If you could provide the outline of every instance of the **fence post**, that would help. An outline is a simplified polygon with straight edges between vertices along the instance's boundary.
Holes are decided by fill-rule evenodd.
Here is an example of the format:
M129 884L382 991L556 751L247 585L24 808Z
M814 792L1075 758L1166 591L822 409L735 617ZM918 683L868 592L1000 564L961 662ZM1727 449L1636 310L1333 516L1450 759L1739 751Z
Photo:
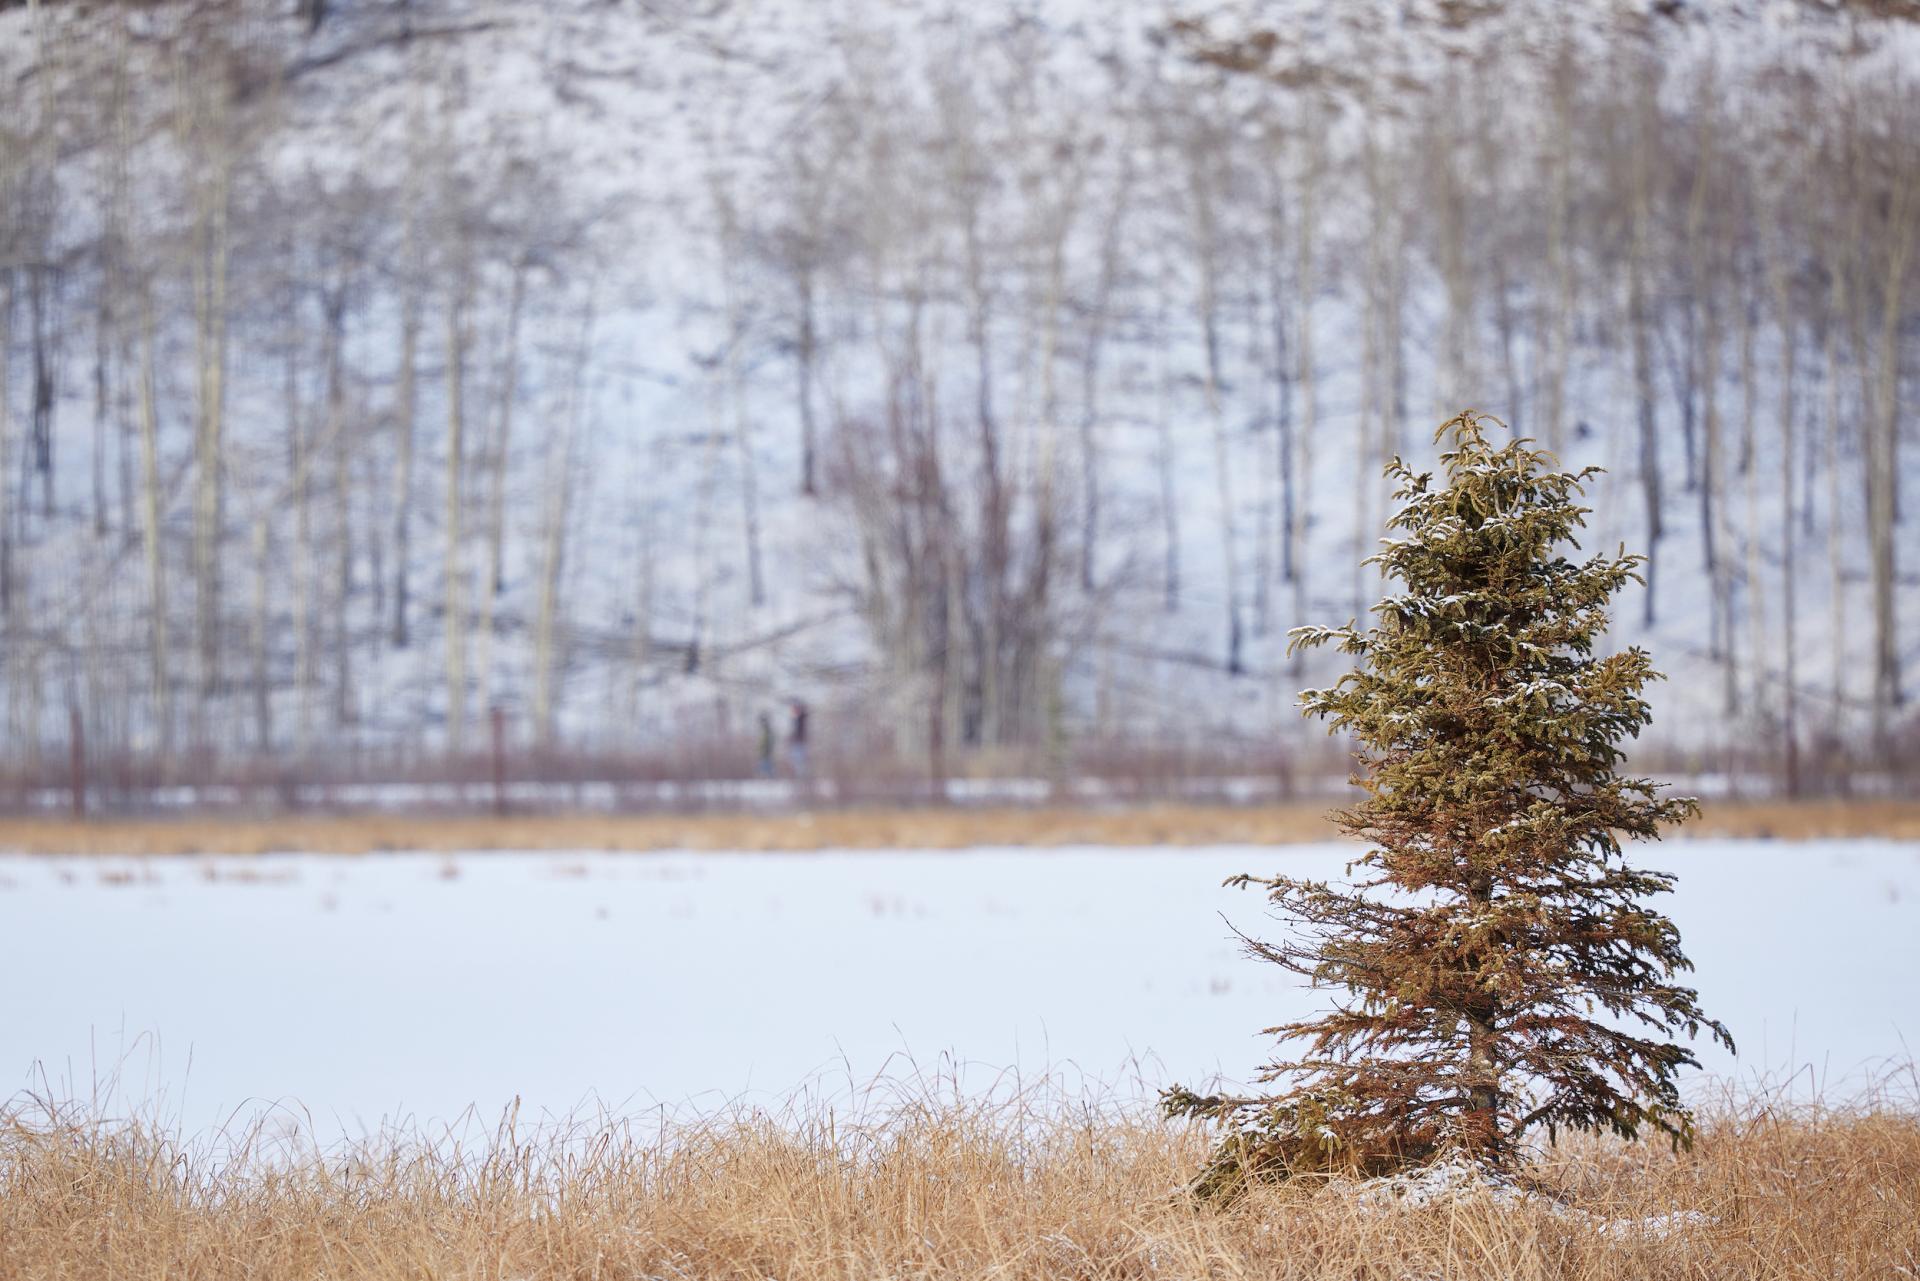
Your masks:
M490 718L491 728L491 770L495 815L504 816L507 811L507 801L505 787L504 711L497 705L491 708Z
M77 820L84 819L86 811L86 765L83 724L83 719L77 705L70 705L70 779L73 817Z

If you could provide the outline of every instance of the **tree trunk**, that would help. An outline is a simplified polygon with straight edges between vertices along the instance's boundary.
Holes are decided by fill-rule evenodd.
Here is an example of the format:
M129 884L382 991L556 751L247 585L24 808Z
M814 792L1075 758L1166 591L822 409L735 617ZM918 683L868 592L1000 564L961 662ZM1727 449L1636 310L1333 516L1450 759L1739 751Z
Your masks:
M1830 316L1823 338L1823 371L1826 383L1826 416L1822 461L1826 482L1826 543L1829 585L1830 669L1830 731L1838 738L1844 728L1846 653L1846 599L1840 501L1840 438L1842 430L1842 410L1837 330L1846 309L1846 290L1843 271L1832 272Z
M167 635L167 601L162 546L155 354L155 323L150 292L142 291L139 409L142 479L141 495L144 555L149 599L150 661L158 742L163 753L171 749L173 715Z
M1903 286L1911 255L1915 206L1920 204L1920 181L1908 170L1897 177L1898 187L1889 211L1891 241L1881 282L1882 294L1879 373L1875 411L1866 429L1870 437L1867 501L1874 616L1874 667L1873 730L1876 749L1886 752L1891 714L1905 704L1901 681L1896 588L1897 580L1895 525L1899 519L1898 503L1901 337Z
M488 471L488 485L485 536L487 548L486 568L480 597L476 641L476 683L484 706L494 705L494 654L497 641L497 607L504 588L504 528L505 494L511 447L511 433L519 383L519 332L524 301L525 261L514 263L510 287L507 320L497 384L497 411L492 445L481 444Z
M229 253L230 161L215 159L211 174L201 182L194 261L198 387L194 519L195 638L199 672L199 696L194 710L195 737L205 743L206 717L220 688L220 579L219 546L223 522L224 410L228 331L227 285Z
M395 412L397 433L394 478L393 551L394 568L392 645L404 650L410 643L411 516L415 446L416 395L419 324L418 293L410 282L403 305L400 360Z
M629 729L637 727L644 709L643 696L648 671L653 661L654 571L654 534L652 513L646 510L642 516L636 560L637 576L628 722Z
M1572 244L1572 170L1576 155L1572 125L1574 106L1572 97L1577 72L1566 60L1571 55L1563 46L1554 86L1554 135L1550 205L1547 218L1547 270L1551 278L1553 302L1547 338L1545 406L1542 416L1545 438L1550 449L1561 455L1566 449L1566 391L1571 355L1572 317L1576 299Z
M1635 138L1632 162L1631 229L1628 256L1628 325L1630 330L1639 440L1638 467L1646 525L1646 563L1643 626L1651 628L1656 620L1658 575L1663 514L1662 473L1652 350L1653 319L1645 277L1651 252L1649 197L1643 123Z
M7 503L7 481L12 440L10 359L6 355L11 351L12 323L16 300L13 273L0 273L0 613L5 616L8 647L11 651L14 595L13 519Z
M1717 301L1709 300L1704 309L1702 367L1703 473L1699 494L1704 567L1708 580L1710 602L1709 653L1721 666L1724 711L1731 716L1737 703L1735 684L1737 661L1731 614L1729 564L1720 547L1724 485L1724 444L1718 392L1722 340Z
M334 549L332 649L334 662L333 723L336 729L355 721L353 700L352 647L348 613L351 597L353 558L351 472L345 378L345 312L349 283L343 274L326 300L325 366L326 436L332 457Z
M744 320L737 320L739 327L729 340L725 361L732 434L740 470L742 530L747 567L749 607L756 610L766 604L767 596L762 562L761 531L756 460L752 437L752 420L747 408L745 382L740 352L744 344Z
M1301 493L1312 494L1314 446L1318 427L1318 387L1313 306L1317 285L1317 253L1319 160L1315 133L1308 136L1307 145L1310 149L1301 178L1299 223L1295 239L1297 262L1295 277L1296 319L1294 330L1301 412L1298 431L1299 465L1295 474ZM1309 540L1309 500L1294 504L1295 523L1290 539L1294 552L1293 600L1295 620L1309 618L1311 550ZM1291 665L1296 676L1304 660L1304 650L1294 649Z
M446 312L446 376L447 432L443 522L445 531L443 603L446 652L447 748L456 755L464 749L467 694L463 545L464 368L467 336L465 326L466 285L458 280Z
M1781 359L1779 509L1781 536L1781 628L1782 686L1780 703L1783 787L1790 798L1801 792L1799 751L1797 737L1798 704L1796 626L1796 516L1794 502L1796 387L1798 340L1788 276L1783 266L1772 268L1776 318L1782 352Z
M1296 453L1292 361L1287 334L1287 311L1283 273L1284 243L1283 204L1276 196L1269 195L1269 243L1267 291L1269 307L1274 378L1277 465L1280 484L1280 509L1276 523L1280 546L1281 579L1293 583L1299 571L1296 540L1298 489L1295 467ZM1297 611L1292 623L1296 626L1300 620Z
M31 408L33 467L41 486L41 517L49 525L54 515L54 459L55 417L58 400L58 371L63 329L58 313L62 281L59 269L39 262L28 268L32 349L32 399ZM50 255L53 249L50 244L44 250Z
M816 461L817 426L813 398L817 341L813 271L810 265L801 268L797 274L798 316L795 349L798 385L797 396L801 427L800 492L804 497L817 496Z
M571 513L575 449L582 415L586 412L587 378L593 320L591 301L584 313L567 409L562 419L560 436L550 447L546 488L548 500L544 516L541 585L534 641L535 689L532 709L536 733L543 747L552 743L553 733L556 634L560 623L560 594Z
M1196 171L1192 176L1199 283L1198 309L1204 344L1203 394L1211 431L1220 531L1227 629L1226 670L1231 677L1243 674L1242 629L1235 506L1225 412L1220 393L1221 360L1220 356L1217 247L1211 193L1207 189L1205 176Z
M1168 615L1179 613L1181 593L1181 569L1178 489L1175 471L1176 450L1173 426L1172 385L1167 288L1163 281L1155 333L1160 337L1155 346L1157 365L1155 404L1157 447L1156 458L1159 482L1159 504L1163 535L1163 609Z
M1743 571L1744 607L1750 638L1749 661L1754 710L1764 715L1767 704L1765 682L1769 668L1769 640L1764 596L1765 588L1761 571L1759 471L1757 464L1757 402L1758 382L1756 349L1759 299L1745 297L1740 304L1739 358L1742 414L1740 472L1744 480L1745 509L1742 542L1745 555Z
M511 280L506 327L499 376L499 395L495 439L489 454L490 480L487 535L488 546L487 595L498 596L505 587L503 558L505 489L510 460L512 427L519 389L519 335L524 304L526 263L522 260L515 262ZM484 672L480 683L487 685Z
M295 527L292 561L292 621L295 647L294 664L297 748L303 759L312 746L314 704L315 643L312 605L315 575L311 475L312 442L308 440L300 392L300 362L303 337L297 296L292 289L285 310L288 323L284 380L285 415ZM289 265L290 280L298 264Z
M1100 410L1100 371L1124 249L1123 232L1134 177L1132 164L1124 161L1112 204L1102 234L1099 277L1088 322L1082 365L1079 446L1083 512L1080 577L1082 591L1091 594L1096 587L1101 523L1101 483L1096 436Z
M104 537L108 528L108 507L106 465L112 415L112 359L117 318L112 307L121 289L112 257L112 235L103 232L101 278L99 284L94 317L95 336L93 437L90 464L92 528L96 537Z
M1499 1056L1498 1007L1491 997L1465 1011L1468 1033L1468 1059L1463 1080L1469 1098L1463 1118L1463 1136L1470 1152L1485 1153L1497 1150L1503 1139L1500 1113L1503 1103L1501 1084L1502 1067ZM1471 912L1477 917L1491 908L1493 884L1484 877L1476 877L1468 888L1467 899Z
M255 518L253 533L254 590L251 644L251 659L256 748L263 754L271 751L273 746L268 648L269 628L269 525L265 514Z

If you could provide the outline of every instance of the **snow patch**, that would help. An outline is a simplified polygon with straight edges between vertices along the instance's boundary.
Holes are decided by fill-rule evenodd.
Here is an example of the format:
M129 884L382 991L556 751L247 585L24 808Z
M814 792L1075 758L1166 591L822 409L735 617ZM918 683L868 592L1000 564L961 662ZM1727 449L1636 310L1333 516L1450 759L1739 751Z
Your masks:
M1503 1207L1530 1207L1542 1209L1569 1225L1605 1237L1664 1237L1719 1223L1718 1217L1698 1210L1685 1209L1635 1218L1609 1218L1588 1212L1522 1186L1509 1177L1462 1158L1450 1158L1416 1170L1354 1182L1337 1182L1327 1191L1367 1210L1425 1210L1481 1201Z

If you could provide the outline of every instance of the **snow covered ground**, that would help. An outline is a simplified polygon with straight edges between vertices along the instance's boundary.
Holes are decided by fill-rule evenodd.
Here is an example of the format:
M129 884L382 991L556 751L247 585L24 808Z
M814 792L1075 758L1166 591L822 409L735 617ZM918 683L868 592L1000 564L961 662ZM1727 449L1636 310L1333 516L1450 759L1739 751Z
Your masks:
M1070 1084L1132 1089L1250 1074L1267 1047L1256 1031L1324 1001L1275 969L1242 958L1225 922L1269 931L1257 896L1218 887L1230 872L1338 875L1353 846L1267 848L914 851L788 855L499 854L124 860L0 858L0 1094L31 1088L81 1096L118 1070L122 1103L154 1102L193 1133L274 1102L326 1140L396 1119L454 1119L470 1106L489 1120L519 1096L525 1119L601 1106L623 1114L782 1100L801 1085L829 1095L878 1076L958 1075L968 1089L1006 1085L1001 1069L1064 1071ZM1734 1030L1740 1058L1700 1048L1716 1078L1778 1083L1797 1067L1796 1091L1842 1096L1920 1044L1920 842L1676 842L1639 853L1680 878L1669 906L1682 930L1706 1008Z

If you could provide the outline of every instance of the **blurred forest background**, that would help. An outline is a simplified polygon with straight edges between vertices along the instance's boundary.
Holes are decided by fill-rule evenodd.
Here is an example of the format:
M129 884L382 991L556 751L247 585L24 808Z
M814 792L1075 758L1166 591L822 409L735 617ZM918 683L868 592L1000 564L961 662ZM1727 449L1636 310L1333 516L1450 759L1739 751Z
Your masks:
M308 784L400 789L475 777L676 785L753 773L760 715L787 734L791 699L811 707L814 783L840 793L1057 782L1279 791L1344 774L1338 748L1293 712L1294 694L1340 664L1287 656L1287 628L1362 615L1381 587L1359 563L1384 532L1386 458L1431 459L1431 427L1468 405L1607 475L1593 486L1590 547L1651 553L1613 640L1649 646L1669 674L1641 760L1732 788L1899 792L1919 761L1920 559L1914 496L1920 345L1920 5L1893 0L1348 0L1338 3L854 0L0 0L0 805L57 805L77 773L123 804Z

